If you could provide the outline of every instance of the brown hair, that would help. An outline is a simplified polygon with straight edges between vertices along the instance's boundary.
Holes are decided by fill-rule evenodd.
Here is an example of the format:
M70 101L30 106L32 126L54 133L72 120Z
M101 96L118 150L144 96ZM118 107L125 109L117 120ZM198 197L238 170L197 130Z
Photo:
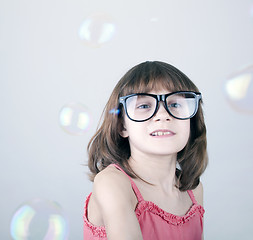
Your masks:
M127 138L123 138L120 134L123 128L123 119L122 106L119 106L118 98L132 93L149 92L152 90L160 90L162 87L172 92L177 91L189 91L200 92L194 84L186 75L176 68L169 64L163 62L155 61L153 62L144 62L132 68L123 76L115 87L107 103L103 112L103 122L95 134L91 139L88 145L88 150L89 156L88 165L91 172L89 180L93 181L96 174L112 163L115 163L122 167L125 172L133 178L139 177L134 172L129 165L128 160L131 154L129 143ZM177 158L181 168L175 171L179 181L179 189L183 191L196 188L199 183L199 178L206 168L208 160L206 149L206 128L205 126L201 100L197 114L191 120L190 136L185 148L178 153Z

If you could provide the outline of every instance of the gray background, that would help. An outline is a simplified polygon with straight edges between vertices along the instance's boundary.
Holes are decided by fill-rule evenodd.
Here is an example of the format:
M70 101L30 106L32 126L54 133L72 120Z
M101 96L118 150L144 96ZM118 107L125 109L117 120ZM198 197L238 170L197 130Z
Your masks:
M252 138L252 114L238 111L228 103L224 90L224 85L228 76L244 66L253 64L253 1L249 0L176 0L129 0L125 1L107 0L71 0L40 0L0 0L0 124L1 128L0 141L0 159L1 163L0 186L1 195L0 202L1 209L0 220L0 239L10 239L10 223L13 215L19 205L35 197L47 199L58 202L69 217L70 225L70 240L82 239L83 222L82 218L84 201L92 186L87 177L88 168L81 165L87 162L86 146L95 129L104 106L115 84L128 69L142 61L151 60L161 60L171 63L187 74L196 84L202 92L205 104L204 108L208 133L208 148L210 163L202 179L205 191L205 239L252 239L253 232L252 223L253 203L252 184L253 155ZM85 44L78 35L79 27L86 17L97 12L102 12L112 17L116 28L114 36L106 43L97 48ZM93 118L91 126L83 136L70 135L63 131L59 124L59 111L65 104L73 101L82 103L89 107ZM250 98L245 101L252 101L252 88Z

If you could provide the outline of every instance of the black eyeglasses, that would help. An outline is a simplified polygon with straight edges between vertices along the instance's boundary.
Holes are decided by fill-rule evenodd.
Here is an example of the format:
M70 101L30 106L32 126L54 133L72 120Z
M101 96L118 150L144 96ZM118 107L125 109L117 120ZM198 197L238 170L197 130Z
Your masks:
M172 116L177 119L184 120L192 118L197 112L200 99L202 98L201 93L189 91L178 91L167 94L161 95L157 95L144 93L140 93L132 94L118 98L121 105L122 104L129 119L133 121L140 122L146 121L152 118L157 112L159 108L159 102L162 101L167 112Z

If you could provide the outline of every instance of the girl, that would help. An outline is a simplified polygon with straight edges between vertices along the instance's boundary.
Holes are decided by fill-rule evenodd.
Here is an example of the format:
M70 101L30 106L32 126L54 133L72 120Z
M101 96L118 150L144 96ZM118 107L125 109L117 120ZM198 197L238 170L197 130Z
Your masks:
M84 221L84 239L135 240L145 240L178 239L197 240L201 239L203 230L203 192L202 185L199 179L207 165L206 140L206 129L203 116L201 94L189 78L176 68L166 63L157 61L141 63L129 70L117 84L105 108L103 123L91 140L88 145L89 159L88 165L91 172L90 179L94 181L92 193L88 196L85 204Z

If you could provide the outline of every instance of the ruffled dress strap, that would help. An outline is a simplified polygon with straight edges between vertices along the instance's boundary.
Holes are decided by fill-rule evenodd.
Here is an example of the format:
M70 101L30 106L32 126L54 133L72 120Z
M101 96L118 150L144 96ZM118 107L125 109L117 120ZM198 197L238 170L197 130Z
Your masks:
M131 183L132 188L137 198L138 202L144 201L144 200L139 190L134 182L130 176L120 167L116 164L110 164L110 166L114 166L115 167L126 175L129 179Z
M193 190L187 190L188 193L193 203L194 204L198 204L192 191Z

